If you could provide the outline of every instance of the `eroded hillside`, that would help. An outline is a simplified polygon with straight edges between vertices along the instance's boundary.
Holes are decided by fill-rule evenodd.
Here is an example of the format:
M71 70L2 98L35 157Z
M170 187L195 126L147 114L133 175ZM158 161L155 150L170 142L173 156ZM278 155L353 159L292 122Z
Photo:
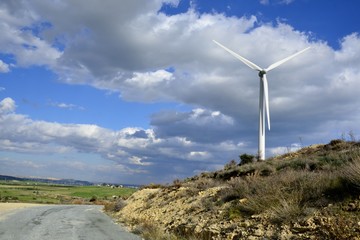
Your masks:
M329 144L306 147L296 152L283 155L261 162L255 162L242 165L228 164L221 171L204 173L182 181L177 180L171 186L151 187L145 188L133 194L124 204L120 204L122 209L116 213L117 218L132 228L134 232L143 234L145 239L322 239L360 239L360 144L356 142L347 142L340 140L333 140Z

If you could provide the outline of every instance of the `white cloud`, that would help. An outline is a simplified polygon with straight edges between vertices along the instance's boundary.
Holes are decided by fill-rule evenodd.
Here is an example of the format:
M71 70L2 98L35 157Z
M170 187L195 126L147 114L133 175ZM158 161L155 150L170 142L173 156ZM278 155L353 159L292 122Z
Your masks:
M130 163L133 164L137 165L146 166L152 165L152 163L143 161L147 159L140 158L142 157L133 156L129 158Z
M113 133L109 130L101 128L95 125L75 124L64 124L39 121L34 121L26 116L11 112L14 110L15 103L12 99L6 98L1 103L2 114L0 121L2 126L8 126L0 129L1 135L0 139L3 143L0 148L4 150L8 150L12 149L19 152L56 152L60 153L66 151L76 150L82 152L89 152L102 154L108 146L112 144L113 138Z
M67 108L71 109L75 107L77 105L72 104L60 103L56 105L57 107L62 108Z
M33 170L40 169L45 167L45 164L40 164L33 161L27 160L25 160L17 161L5 158L0 158L0 161L1 165L6 167L7 166L19 168L25 168Z
M39 14L31 10L32 8L27 1L8 1L0 3L0 19L2 23L0 26L1 35L0 36L0 51L3 53L9 54L14 56L16 60L15 66L25 67L33 65L44 65L54 67L56 60L63 54L58 50L51 46L52 44L43 39L32 31L34 27L40 30L43 28L42 23L39 19ZM4 72L9 72L9 66L0 60L0 71Z
M285 154L287 153L294 152L298 150L302 147L301 144L297 143L293 143L289 146L284 146L272 148L270 150L271 154L276 156L279 155Z
M0 72L5 73L10 71L9 65L4 62L1 60L0 61Z
M10 113L14 111L15 111L16 107L15 101L12 99L8 97L6 98L1 101L0 102L0 115L3 114Z
M158 100L164 96L164 98L168 98L167 94L161 94L161 91L166 92L166 90L174 79L173 74L167 71L163 70L158 70L154 72L146 72L142 73L138 72L134 72L132 77L125 80L123 84L122 91L122 97L123 97L129 100L133 99L139 101L147 101Z
M125 83L129 83L127 84L132 85L135 87L145 89L151 87L155 87L161 84L166 84L167 81L171 81L172 79L172 74L166 71L162 70L158 70L158 71L150 73L140 73L136 72L134 73L134 77L125 81Z
M290 4L296 0L281 0L280 3L282 4L286 4L286 5Z
M73 104L65 103L54 102L50 102L49 105L54 107L58 107L59 108L72 110L76 109L78 110L82 110L86 109L84 107Z
M336 60L343 64L355 64L359 62L360 61L360 57L358 53L360 50L360 42L359 37L360 39L359 33L353 33L347 36L346 36L340 41L341 47L340 51L336 52L335 55L335 60Z
M290 4L296 0L275 0L277 1L272 0L272 3L275 4L283 4L287 5ZM260 0L260 4L267 5L269 5L270 4L270 0Z
M191 153L190 151L188 158L192 159L193 160L204 160L212 158L212 155L209 153L205 151L192 151Z
M0 125L7 128L0 128L0 150L4 152L42 154L78 154L85 153L98 155L103 159L110 160L128 171L126 172L136 174L151 171L155 176L158 171L159 165L166 166L170 161L176 161L170 164L174 167L171 171L169 168L164 176L164 179L173 174L184 165L184 161L191 165L194 161L198 163L206 165L207 162L212 162L222 156L236 156L237 152L237 147L235 143L228 142L224 143L200 143L176 136L168 136L164 138L158 135L153 129L131 128L126 128L115 131L103 128L96 125L82 124L65 124L41 121L35 121L24 115L15 113L15 102L10 98L5 98L0 102L1 110ZM193 122L202 117L219 119L225 118L225 125L228 120L218 112L208 112L198 109L192 111L197 115L197 119L192 119ZM48 163L46 170L51 165L56 164L78 170L85 171L86 160L79 161L75 161L71 163ZM202 121L203 125L210 124L214 124L212 119ZM223 153L226 144L228 152Z

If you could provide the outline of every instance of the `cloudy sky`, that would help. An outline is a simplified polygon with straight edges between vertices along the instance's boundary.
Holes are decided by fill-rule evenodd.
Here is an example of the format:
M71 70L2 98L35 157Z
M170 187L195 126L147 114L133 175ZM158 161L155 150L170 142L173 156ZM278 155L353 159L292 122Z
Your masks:
M360 138L360 26L360 1L320 0L212 0L108 0L104 1L88 0L1 0L0 8L0 174L9 175L66 178L105 182L141 184L153 182L166 182L221 168L226 163L244 153L257 154L259 80L257 74L212 42L215 39L263 68L310 45L310 50L285 64L268 74L271 118L271 131L267 131L266 154L271 156L312 144L326 143L335 138Z

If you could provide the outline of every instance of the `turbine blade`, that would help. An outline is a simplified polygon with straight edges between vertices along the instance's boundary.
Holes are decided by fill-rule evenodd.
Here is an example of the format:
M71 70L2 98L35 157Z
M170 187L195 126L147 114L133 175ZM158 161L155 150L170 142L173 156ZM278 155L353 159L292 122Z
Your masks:
M265 71L269 71L277 67L293 58L302 53L306 51L312 47L307 47L309 48L306 48L286 58L272 64L267 68L266 67Z
M246 65L251 68L255 70L261 71L264 69L262 69L258 66L245 58L234 52L221 44L214 40L212 41L217 44L217 45L221 47L235 57L241 61Z
M265 73L262 78L263 86L264 96L265 100L266 114L267 120L268 130L270 130L270 120L269 103L268 87L268 83L267 78Z

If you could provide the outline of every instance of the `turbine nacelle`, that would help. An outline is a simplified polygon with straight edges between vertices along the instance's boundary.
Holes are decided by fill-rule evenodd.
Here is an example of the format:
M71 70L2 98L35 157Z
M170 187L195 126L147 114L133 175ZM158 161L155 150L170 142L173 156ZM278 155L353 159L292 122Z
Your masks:
M264 78L263 77L266 73L266 71L264 70L259 71L259 74L258 74L260 78Z

